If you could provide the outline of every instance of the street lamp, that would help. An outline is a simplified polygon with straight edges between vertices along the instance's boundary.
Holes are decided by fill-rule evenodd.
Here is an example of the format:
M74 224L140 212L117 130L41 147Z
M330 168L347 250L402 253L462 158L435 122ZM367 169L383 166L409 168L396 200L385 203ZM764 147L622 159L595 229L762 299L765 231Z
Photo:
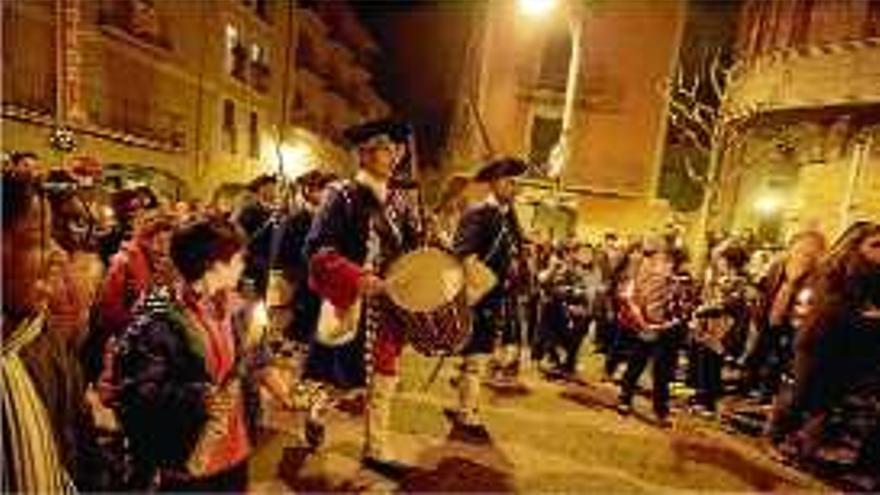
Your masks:
M756 198L754 205L756 212L765 217L771 217L778 213L782 205L782 199L778 194L767 192Z
M557 0L519 0L518 4L521 11L528 16L542 16L553 10L556 6Z
M311 166L314 157L312 152L306 144L302 143L288 144L290 143L281 143L279 153L282 166L282 173L289 178L294 179L307 171Z
M557 186L560 185L561 177L564 167L569 164L571 157L572 126L576 99L578 91L579 74L582 56L581 43L583 32L583 24L579 0L563 0L564 7L571 39L571 50L566 85L565 99L559 141L551 154L551 175L557 179ZM525 15L533 17L544 14L557 7L557 0L519 0L519 9Z

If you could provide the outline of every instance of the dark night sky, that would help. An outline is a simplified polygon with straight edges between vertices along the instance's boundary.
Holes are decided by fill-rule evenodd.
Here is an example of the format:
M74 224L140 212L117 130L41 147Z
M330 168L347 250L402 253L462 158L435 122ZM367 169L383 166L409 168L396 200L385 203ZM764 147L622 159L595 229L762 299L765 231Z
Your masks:
M412 122L417 129L420 157L424 165L435 165L445 137L445 131L452 115L470 23L481 3L471 0L450 1L446 0L356 0L351 2L363 22L377 40L383 52L376 69L378 90L400 116Z

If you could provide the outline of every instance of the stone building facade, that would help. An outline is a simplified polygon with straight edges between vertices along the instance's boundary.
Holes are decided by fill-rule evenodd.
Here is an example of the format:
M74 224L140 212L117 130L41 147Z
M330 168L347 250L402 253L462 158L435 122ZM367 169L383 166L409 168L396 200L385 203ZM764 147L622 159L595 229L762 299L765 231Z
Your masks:
M525 180L526 195L521 213L527 224L556 234L581 233L589 236L607 230L642 233L669 221L672 213L665 203L655 198L666 129L667 109L662 87L674 68L686 13L685 1L558 2L555 14L538 19L524 15L513 0L488 1L481 23L477 21L473 40L466 52L458 110L448 137L446 162L448 170L468 171L477 167L482 160L495 155L510 154L527 158L539 169L548 170L548 160L561 130L571 46L572 23L582 24L580 71L572 129L570 160L560 174L566 192L549 203L561 202L563 214L544 214L547 182ZM577 4L587 7L570 9Z
M728 125L736 126L738 138L723 154L718 201L713 205L717 228L731 230L753 230L768 242L780 242L793 232L805 228L818 228L832 237L856 219L880 219L880 31L880 3L875 0L805 0L773 1L751 0L744 3L738 28L735 64L729 78L724 110Z
M76 155L92 156L110 168L148 170L176 185L174 193L205 196L223 183L246 181L261 173L278 171L281 159L285 162L285 173L294 174L307 166L347 167L348 156L335 142L341 126L389 112L387 106L372 89L368 68L369 57L376 56L375 45L361 28L360 37L348 35L355 18L350 15L337 25L325 22L345 17L289 0L30 0L3 3L3 149L33 150L55 164ZM304 45L347 52L346 42L365 57L328 56L321 78L334 82L334 99L327 116L315 120L308 108L317 105L305 88L310 82L304 73L313 61L300 47ZM78 148L67 156L50 150L49 135L59 125L73 130Z

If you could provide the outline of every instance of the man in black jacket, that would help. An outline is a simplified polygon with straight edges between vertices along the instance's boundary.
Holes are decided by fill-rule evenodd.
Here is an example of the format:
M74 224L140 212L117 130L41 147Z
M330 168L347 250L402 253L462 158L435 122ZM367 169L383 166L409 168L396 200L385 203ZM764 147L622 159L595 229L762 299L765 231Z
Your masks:
M499 333L509 335L514 328L514 318L511 276L522 246L523 236L513 205L516 193L514 178L525 171L526 163L514 158L501 158L488 163L475 175L475 182L486 183L491 191L486 200L465 212L460 221L455 237L453 249L461 257L475 256L492 270L499 282L474 308L473 334L462 352L463 360L459 382L459 402L457 411L447 410L447 415L454 424L474 440L488 440L488 434L478 415L480 384L488 356L492 353L496 338Z

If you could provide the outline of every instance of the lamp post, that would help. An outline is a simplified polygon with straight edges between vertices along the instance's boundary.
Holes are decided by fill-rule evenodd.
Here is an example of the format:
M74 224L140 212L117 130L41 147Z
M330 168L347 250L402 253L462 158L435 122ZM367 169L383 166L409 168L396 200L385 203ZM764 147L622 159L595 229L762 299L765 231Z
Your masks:
M563 12L568 22L568 27L571 39L571 49L568 67L564 105L559 140L551 153L550 162L550 175L555 178L557 188L561 188L561 177L565 167L570 163L572 147L572 129L577 96L579 89L579 74L583 56L582 49L583 26L581 0L561 0ZM547 15L558 6L559 0L518 0L519 10L525 15L532 17Z

